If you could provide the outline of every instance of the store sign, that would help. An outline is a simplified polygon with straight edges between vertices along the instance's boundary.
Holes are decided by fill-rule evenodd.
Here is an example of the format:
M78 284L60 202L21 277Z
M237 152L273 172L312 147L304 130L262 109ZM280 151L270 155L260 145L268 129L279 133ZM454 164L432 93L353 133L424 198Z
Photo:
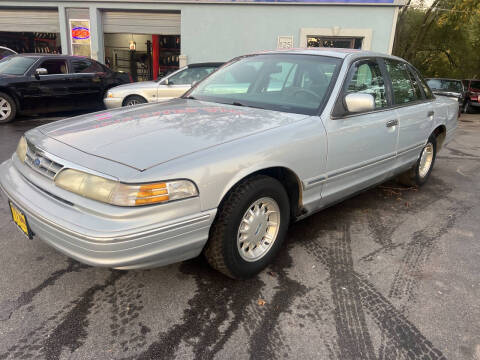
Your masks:
M90 21L87 19L69 19L70 27L70 36L71 54L74 55L90 57L91 55L91 44Z
M77 26L77 27L72 28L72 38L78 40L90 39L90 31L89 29L85 27L81 27Z
M277 44L277 48L280 49L286 49L293 48L293 36L278 36Z

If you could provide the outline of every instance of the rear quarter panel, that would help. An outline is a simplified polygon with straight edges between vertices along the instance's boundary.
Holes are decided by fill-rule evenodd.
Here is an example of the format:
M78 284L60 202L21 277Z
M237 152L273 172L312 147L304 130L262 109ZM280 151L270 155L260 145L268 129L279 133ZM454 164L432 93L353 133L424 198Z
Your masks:
M433 103L433 109L435 113L434 119L434 123L432 131L439 126L445 126L446 130L446 134L445 139L441 145L440 143L440 148L445 145L453 139L458 123L459 110L458 105L458 101L449 97L441 96L437 95Z

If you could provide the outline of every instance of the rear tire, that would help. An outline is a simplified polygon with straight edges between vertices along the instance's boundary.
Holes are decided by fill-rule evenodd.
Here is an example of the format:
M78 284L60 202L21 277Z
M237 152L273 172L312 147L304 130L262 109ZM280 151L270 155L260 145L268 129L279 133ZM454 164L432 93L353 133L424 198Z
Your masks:
M126 98L123 103L122 106L133 106L141 104L147 103L147 100L144 98L140 96L136 95L131 95Z
M425 146L420 154L419 158L413 167L398 177L398 181L404 185L409 186L421 186L426 183L433 169L434 164L436 157L436 152L437 144L435 135L432 134L429 138Z
M0 92L0 124L2 124L10 122L14 120L17 112L17 107L15 102L13 98L7 94L2 92Z
M290 217L290 208L289 199L284 187L277 179L260 175L248 179L235 187L226 197L218 211L217 217L210 231L210 237L204 252L206 259L213 268L234 279L244 279L252 277L268 266L275 256L283 243L288 228Z

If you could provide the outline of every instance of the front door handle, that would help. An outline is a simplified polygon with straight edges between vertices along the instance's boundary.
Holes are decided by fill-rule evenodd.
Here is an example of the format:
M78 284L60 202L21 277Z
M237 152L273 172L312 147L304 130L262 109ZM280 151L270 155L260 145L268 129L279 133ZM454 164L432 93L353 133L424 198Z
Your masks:
M427 115L429 117L433 117L434 115L434 111L429 111Z
M397 119L393 119L395 120L390 120L386 123L386 127L392 127L398 125L399 123Z

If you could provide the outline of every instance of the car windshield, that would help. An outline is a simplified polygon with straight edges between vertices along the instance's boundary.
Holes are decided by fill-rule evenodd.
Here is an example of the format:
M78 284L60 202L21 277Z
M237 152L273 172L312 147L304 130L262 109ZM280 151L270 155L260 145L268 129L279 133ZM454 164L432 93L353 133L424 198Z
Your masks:
M480 90L480 81L471 81L470 87L471 89Z
M327 93L334 74L341 63L341 59L315 55L283 54L265 54L246 57L228 64L211 75L190 91L185 96L205 101L260 108L288 112L307 114L311 115L316 113Z
M16 57L8 57L0 61L0 74L17 75L23 75L37 59L28 57L20 57L14 56Z
M455 80L434 79L430 79L427 81L430 88L436 90L441 90L453 92L462 92L462 85L461 81Z

